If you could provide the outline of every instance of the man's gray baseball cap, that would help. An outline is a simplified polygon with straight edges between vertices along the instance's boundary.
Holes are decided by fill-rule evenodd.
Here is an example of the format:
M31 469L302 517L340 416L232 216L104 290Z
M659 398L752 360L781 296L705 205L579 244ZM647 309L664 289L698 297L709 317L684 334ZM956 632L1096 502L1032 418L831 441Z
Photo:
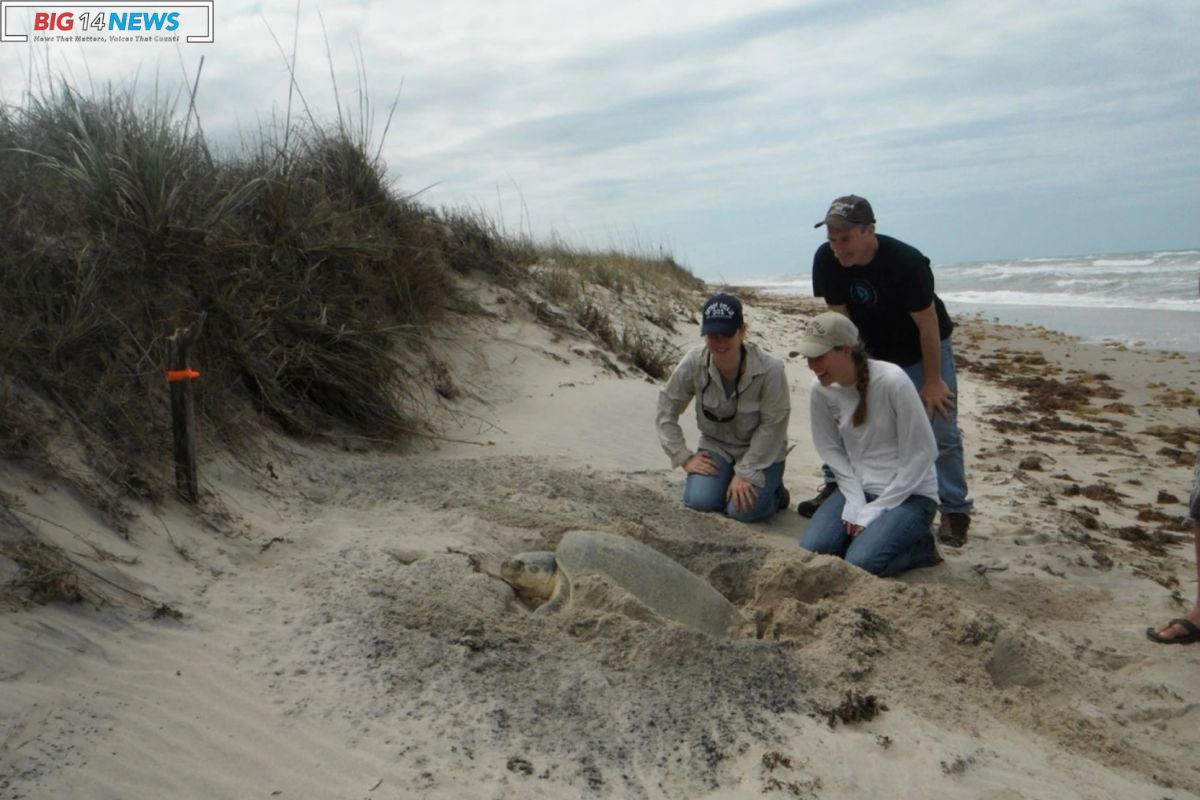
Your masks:
M855 226L872 224L876 222L870 203L864 198L853 194L835 199L832 203L824 219L813 226L818 227L826 225L833 229L842 229Z

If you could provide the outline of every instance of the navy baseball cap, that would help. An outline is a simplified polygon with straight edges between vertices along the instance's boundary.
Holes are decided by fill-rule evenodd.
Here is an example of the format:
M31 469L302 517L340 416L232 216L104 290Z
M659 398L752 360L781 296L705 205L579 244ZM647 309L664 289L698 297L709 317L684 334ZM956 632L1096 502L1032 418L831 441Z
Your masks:
M730 294L720 293L709 298L705 303L703 309L703 319L701 327L701 335L714 334L727 337L731 336L741 328L744 322L742 305L739 299Z

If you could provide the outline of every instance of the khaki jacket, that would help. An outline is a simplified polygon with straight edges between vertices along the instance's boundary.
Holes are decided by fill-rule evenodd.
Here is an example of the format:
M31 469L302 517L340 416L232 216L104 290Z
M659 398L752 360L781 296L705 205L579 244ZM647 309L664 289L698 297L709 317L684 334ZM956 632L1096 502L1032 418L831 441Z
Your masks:
M733 464L735 474L759 488L764 486L763 470L785 458L787 451L787 431L790 413L790 395L783 362L751 342L745 342L745 366L738 386L736 414L730 422L718 423L704 417L701 405L716 417L723 418L735 413L735 397L726 397L718 369L707 357L707 349L702 346L689 351L677 366L659 395L656 421L660 443L674 466L681 466L695 452L688 448L678 419L689 403L700 394L710 376L712 380L696 404L696 415L700 436L698 449L716 452Z

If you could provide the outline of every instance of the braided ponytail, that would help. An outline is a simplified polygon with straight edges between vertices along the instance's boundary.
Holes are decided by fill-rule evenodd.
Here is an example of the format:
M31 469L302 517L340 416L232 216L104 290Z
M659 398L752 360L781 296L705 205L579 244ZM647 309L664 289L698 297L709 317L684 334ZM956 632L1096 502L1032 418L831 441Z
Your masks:
M866 352L861 342L852 347L851 355L856 371L856 380L855 385L859 395L859 400L852 417L852 423L855 428L865 424L867 417L867 394L870 381L870 375Z

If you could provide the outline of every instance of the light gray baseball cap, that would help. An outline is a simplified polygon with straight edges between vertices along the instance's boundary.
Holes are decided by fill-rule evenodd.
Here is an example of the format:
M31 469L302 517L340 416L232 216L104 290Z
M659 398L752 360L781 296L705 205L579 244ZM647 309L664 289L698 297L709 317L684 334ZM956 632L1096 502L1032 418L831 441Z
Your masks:
M820 314L809 320L806 331L796 348L799 353L808 358L818 358L835 347L844 346L853 346L858 343L859 335L857 327L847 316L835 311L828 311Z

